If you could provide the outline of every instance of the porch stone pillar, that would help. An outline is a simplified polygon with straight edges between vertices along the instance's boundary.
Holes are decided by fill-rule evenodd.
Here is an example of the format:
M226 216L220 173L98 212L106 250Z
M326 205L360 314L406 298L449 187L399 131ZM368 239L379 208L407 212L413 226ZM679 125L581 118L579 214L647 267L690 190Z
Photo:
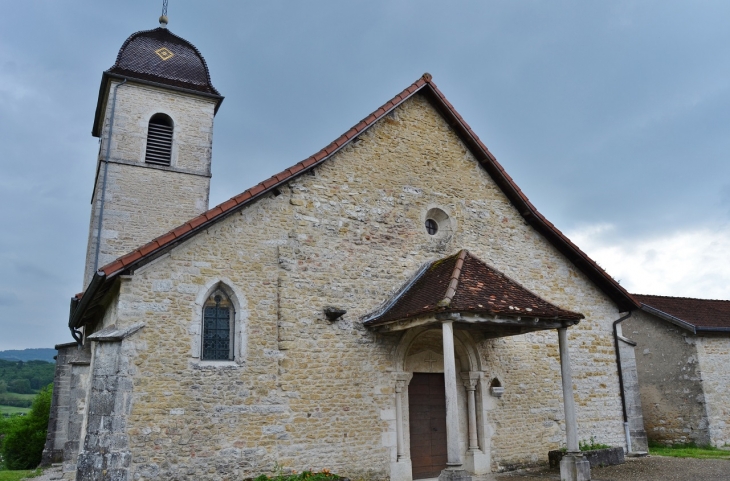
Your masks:
M467 393L467 406L468 418L469 440L469 451L475 451L479 449L477 428L476 405L476 398L475 393L478 381L479 381L479 372L462 372L461 374Z
M468 472L477 475L481 475L491 472L491 464L489 456L480 448L480 442L478 432L477 402L476 393L477 388L483 381L483 373L478 371L461 372L461 377L467 392L467 412L469 435L469 446L464 461L463 467Z
M459 446L460 434L458 414L455 355L453 333L453 321L444 321L442 325L445 387L446 417L447 443L447 466L460 467L462 463Z
M412 373L401 372L403 373L397 373L395 385L396 399L396 423L397 445L397 460L399 461L406 458L405 452L404 437L403 402L403 392L408 386L412 377Z
M459 426L457 396L457 380L453 332L453 321L446 320L442 322L444 368L446 413L447 449L447 464L448 468L443 471L439 477L439 481L470 481L471 477L467 473L462 466L459 442L461 437Z
M410 458L406 455L404 439L403 397L403 392L407 389L413 374L409 372L397 372L395 375L395 392L396 414L396 426L397 454L396 461L391 463L391 470L390 477L391 481L412 481L412 466Z
M591 480L590 469L590 464L580 452L578 444L576 415L572 384L572 375L569 355L567 335L567 327L558 328L559 346L565 417L567 445L567 454L562 459L560 464L561 480L568 481L587 481Z

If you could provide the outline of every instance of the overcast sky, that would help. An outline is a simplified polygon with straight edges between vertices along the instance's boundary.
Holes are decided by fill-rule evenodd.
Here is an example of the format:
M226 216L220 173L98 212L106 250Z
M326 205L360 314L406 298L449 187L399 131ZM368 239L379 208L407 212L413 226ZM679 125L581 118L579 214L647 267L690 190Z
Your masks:
M215 87L226 97L215 121L211 207L315 152L428 71L435 82L540 211L632 292L730 300L730 2L615 1L611 2L465 1L197 1L169 0L170 30L195 44L207 60ZM47 347L72 340L66 328L70 296L81 290L97 142L90 134L102 71L112 66L121 43L133 32L156 27L162 1L141 0L125 2L0 0L0 277L0 349Z

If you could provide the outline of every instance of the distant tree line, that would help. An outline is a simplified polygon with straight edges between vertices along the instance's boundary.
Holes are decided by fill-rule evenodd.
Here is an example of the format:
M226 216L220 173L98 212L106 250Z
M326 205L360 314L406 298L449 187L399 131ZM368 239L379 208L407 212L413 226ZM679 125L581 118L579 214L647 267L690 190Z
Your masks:
M44 361L11 361L0 359L0 395L7 392L22 394L31 394L39 390L53 381L55 365Z

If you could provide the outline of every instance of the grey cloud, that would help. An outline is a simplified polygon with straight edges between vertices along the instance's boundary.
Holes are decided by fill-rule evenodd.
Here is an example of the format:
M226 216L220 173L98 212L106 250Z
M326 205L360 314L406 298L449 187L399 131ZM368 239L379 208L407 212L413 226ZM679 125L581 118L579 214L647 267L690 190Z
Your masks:
M312 3L273 0L265 2L171 2L169 29L195 43L209 63L214 85L227 97L216 117L211 204L219 203L320 149L427 71L540 211L565 232L602 222L616 227L605 238L624 244L682 229L697 229L730 219L730 163L725 160L730 149L730 87L730 31L726 25L730 3L718 2L697 5L631 1L526 3L514 2L371 1L354 3L328 0ZM160 4L143 0L104 4L88 0L61 2L15 2L6 4L0 22L0 215L0 290L18 292L19 303L2 311L0 349L68 341L65 325L69 297L80 289L98 142L89 135L102 71L110 67L122 42L134 31L155 27ZM47 326L34 336L7 327L22 312ZM43 279L44 303L34 303L37 279ZM21 259L28 264L20 277L7 259Z

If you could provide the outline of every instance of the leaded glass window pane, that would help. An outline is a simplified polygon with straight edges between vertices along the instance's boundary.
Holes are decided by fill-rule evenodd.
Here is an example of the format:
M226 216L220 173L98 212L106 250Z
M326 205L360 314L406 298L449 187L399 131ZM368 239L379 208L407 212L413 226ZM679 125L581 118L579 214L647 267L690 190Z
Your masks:
M233 308L230 302L223 292L219 289L211 296L205 304L203 311L203 349L202 356L204 360L233 360Z

